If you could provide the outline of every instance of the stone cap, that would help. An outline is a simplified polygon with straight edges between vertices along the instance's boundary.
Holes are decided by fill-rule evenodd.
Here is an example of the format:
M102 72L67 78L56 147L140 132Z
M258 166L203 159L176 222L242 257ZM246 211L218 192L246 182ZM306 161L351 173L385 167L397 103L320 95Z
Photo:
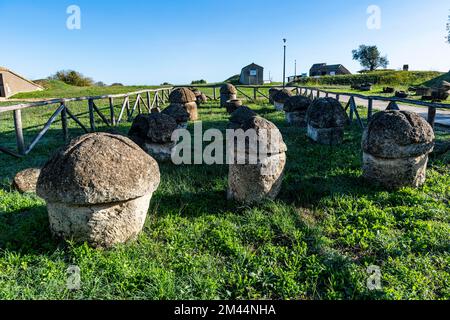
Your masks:
M165 109L160 113L173 117L178 124L188 122L190 116L189 115L185 108L178 104L171 104Z
M242 129L245 131L252 129L256 131L257 135L261 140L262 136L265 140L265 147L269 155L282 153L287 151L287 147L284 141L281 133L275 124L266 119L259 116L257 116L249 119L242 125Z
M374 114L363 134L362 145L363 151L377 157L384 158L395 159L409 157L414 157L430 153L433 149L435 136L432 128L427 121L417 114L409 111L382 111Z
M232 113L230 117L230 122L228 126L229 129L234 129L241 128L242 125L248 120L252 118L257 116L257 113L248 107L246 106L240 106L237 110Z
M182 104L187 103L194 102L196 101L196 97L192 90L188 88L183 87L181 88L177 88L172 91L169 96L169 101L172 103L178 103Z
M292 96L292 92L286 89L281 89L273 95L273 100L278 103L284 103Z
M134 120L128 135L131 139L141 146L146 142L159 143L163 144L164 143L171 142L171 138L173 133L177 128L178 124L174 118L168 115L161 113L153 113L151 114L142 114L136 117Z
M220 93L223 94L236 94L237 92L237 90L235 86L231 84L227 83L225 84L223 84L220 88Z
M46 163L39 177L37 187L37 194L48 202L65 203L75 205L86 205L115 203L135 199L156 190L160 182L160 176L159 167L156 161L131 140L123 136L105 133L92 133L76 138L67 146L63 148Z
M299 111L303 111L306 112L308 108L311 104L312 102L310 98L304 96L298 95L290 97L285 103L284 106L284 111L289 112Z
M307 111L307 123L313 127L318 128L326 128L343 127L348 122L348 118L346 113L344 109L339 101L333 98L320 98L314 100L310 106Z

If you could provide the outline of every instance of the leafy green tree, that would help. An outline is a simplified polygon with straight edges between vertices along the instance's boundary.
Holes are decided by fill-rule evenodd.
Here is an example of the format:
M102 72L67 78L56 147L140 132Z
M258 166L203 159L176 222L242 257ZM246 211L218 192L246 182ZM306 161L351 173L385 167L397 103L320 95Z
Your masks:
M362 66L372 71L380 67L386 68L389 63L387 56L382 56L377 46L360 45L358 49L352 51L353 59L359 61Z
M80 73L76 71L72 70L63 70L56 72L56 74L50 77L50 79L59 80L67 84L74 86L85 87L94 85L94 81L90 78L86 77Z

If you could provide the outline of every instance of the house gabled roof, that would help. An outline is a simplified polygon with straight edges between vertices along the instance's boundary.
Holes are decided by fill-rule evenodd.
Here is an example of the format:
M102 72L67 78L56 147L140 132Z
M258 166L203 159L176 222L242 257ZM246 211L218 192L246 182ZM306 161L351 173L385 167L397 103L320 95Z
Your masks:
M325 70L328 72L334 72L338 71L342 68L349 73L351 73L350 71L341 64L330 65L322 64L314 64L311 69L311 71L321 70Z
M0 66L0 72L8 72L25 81L33 85L42 89L44 89L43 87L26 78L15 72L11 71L11 70L4 67Z
M255 66L260 68L264 68L263 67L257 64L253 63L252 63L248 65L243 68L244 69L249 68L247 67Z

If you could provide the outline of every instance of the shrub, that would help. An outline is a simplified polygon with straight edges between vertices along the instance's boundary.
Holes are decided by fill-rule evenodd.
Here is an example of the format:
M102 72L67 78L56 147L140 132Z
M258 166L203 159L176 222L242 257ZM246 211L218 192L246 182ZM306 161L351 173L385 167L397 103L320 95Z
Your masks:
M86 77L80 73L76 71L72 70L61 70L63 71L59 71L54 75L48 78L54 80L59 80L67 84L74 86L84 87L91 86L95 83L94 82L91 78Z
M192 85L201 84L207 84L207 81L202 79L200 80L195 80L191 82Z
M121 83L115 83L111 84L111 87L117 86L121 86L119 87L125 86Z

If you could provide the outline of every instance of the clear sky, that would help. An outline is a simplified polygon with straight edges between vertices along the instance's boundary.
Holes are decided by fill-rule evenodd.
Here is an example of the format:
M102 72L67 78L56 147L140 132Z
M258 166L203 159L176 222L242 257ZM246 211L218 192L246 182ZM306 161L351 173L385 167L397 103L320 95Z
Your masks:
M252 62L265 66L265 78L269 79L269 71L274 81L282 80L282 39L287 37L287 75L294 74L294 59L298 62L298 73L307 72L313 63L324 62L331 64L342 63L354 73L362 68L353 60L350 52L361 44L375 44L390 58L390 68L397 69L408 63L411 69L448 71L450 67L450 45L445 43L445 27L450 8L450 0L317 0L313 1L299 0L272 1L266 0L202 0L92 1L82 0L62 1L0 0L0 66L7 67L32 79L44 78L61 69L74 69L99 81L129 84L159 84L166 82L180 84L203 78L210 82L222 81L239 72L242 67ZM70 30L66 28L67 7L74 4L81 8L81 30ZM367 27L368 5L378 5L381 10L381 30L372 30Z

